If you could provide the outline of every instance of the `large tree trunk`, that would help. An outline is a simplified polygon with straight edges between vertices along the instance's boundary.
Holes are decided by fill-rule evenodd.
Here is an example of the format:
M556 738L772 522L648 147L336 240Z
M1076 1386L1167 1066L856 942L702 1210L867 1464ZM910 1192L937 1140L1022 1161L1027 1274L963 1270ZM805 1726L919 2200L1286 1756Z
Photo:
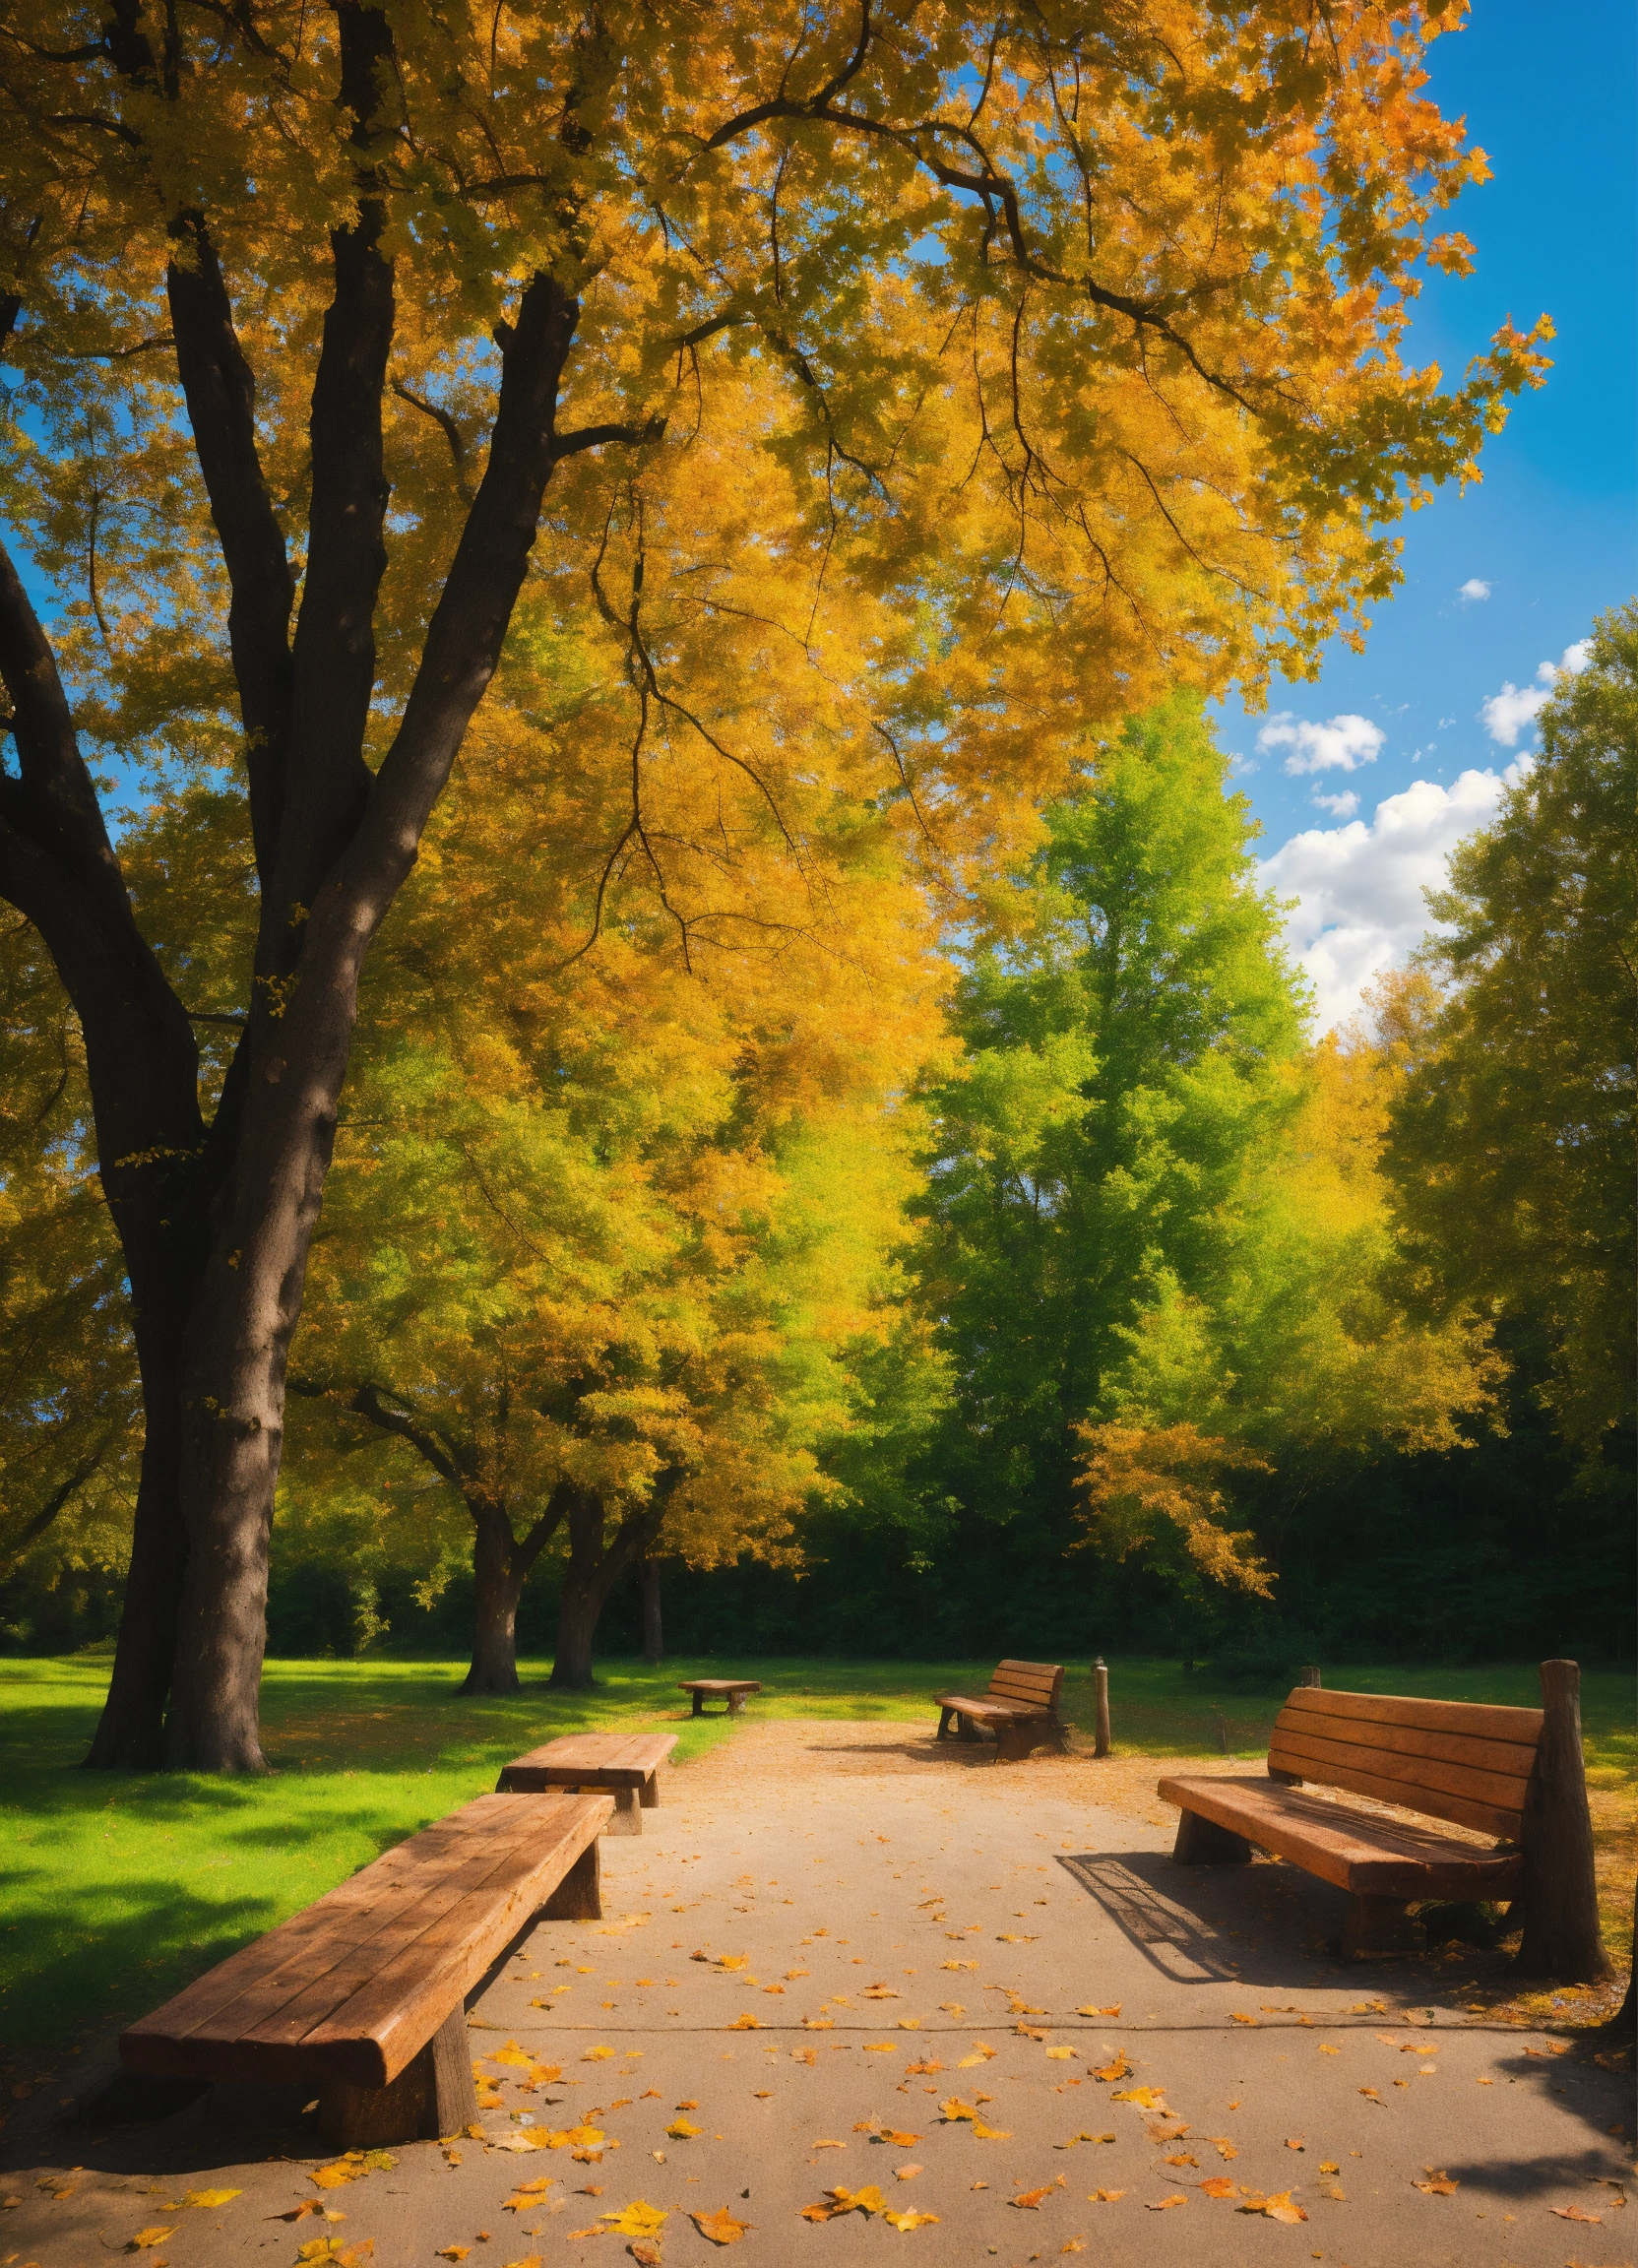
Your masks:
M510 1523L497 1506L474 1507L474 1625L472 1667L460 1689L464 1693L510 1693L520 1690L516 1663L516 1613L528 1566L519 1566Z
M113 1669L105 1704L84 1764L93 1767L149 1772L162 1763L164 1715L171 1681L177 1620L187 1558L186 1536L180 1512L180 1407L173 1377L167 1381L157 1359L143 1366L145 1434L134 1521L131 1561L126 1581Z
M593 1686L593 1646L598 1622L616 1582L623 1576L658 1534L663 1515L663 1501L625 1515L612 1539L605 1541L604 1509L599 1494L577 1490L569 1506L570 1552L561 1601L558 1641L549 1684L559 1690L587 1690Z

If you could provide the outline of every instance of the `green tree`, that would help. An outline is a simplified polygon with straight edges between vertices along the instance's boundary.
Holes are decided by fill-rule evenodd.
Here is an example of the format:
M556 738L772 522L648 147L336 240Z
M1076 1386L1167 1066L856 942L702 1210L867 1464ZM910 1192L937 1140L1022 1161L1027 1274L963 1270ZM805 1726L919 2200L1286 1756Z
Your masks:
M1449 929L1429 940L1423 957L1443 990L1395 1000L1389 1029L1409 1067L1395 1105L1388 1165L1409 1248L1429 1295L1444 1306L1474 1303L1543 1335L1549 1368L1541 1390L1558 1430L1594 1471L1634 1422L1634 1102L1638 972L1638 601L1598 619L1584 669L1563 678L1540 716L1542 753L1506 794L1494 822L1452 854L1448 889L1429 896L1430 911Z
M956 1022L968 1053L959 1073L929 1096L935 1132L920 1267L952 1367L953 1410L936 1457L947 1491L988 1522L1042 1515L1066 1543L1077 1427L1129 1354L1125 1334L1166 1287L1215 1304L1233 1261L1235 1209L1252 1163L1278 1141L1299 1103L1287 1068L1302 1047L1302 998L1283 956L1279 909L1252 886L1254 826L1245 797L1226 791L1227 764L1195 700L1179 695L1096 752L1096 771L1046 814L1047 841L1018 884L1016 941L978 952L960 990Z

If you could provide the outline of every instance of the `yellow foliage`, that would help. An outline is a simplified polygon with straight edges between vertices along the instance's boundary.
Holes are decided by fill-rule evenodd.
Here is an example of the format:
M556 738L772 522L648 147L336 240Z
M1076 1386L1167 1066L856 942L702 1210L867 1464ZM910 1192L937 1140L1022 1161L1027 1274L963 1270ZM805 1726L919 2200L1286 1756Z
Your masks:
M1217 1473L1235 1470L1270 1471L1267 1461L1230 1439L1203 1437L1192 1424L1184 1422L1152 1429L1112 1423L1078 1425L1075 1430L1087 1446L1080 1456L1077 1485L1087 1500L1086 1518L1101 1548L1122 1558L1150 1544L1160 1523L1168 1523L1182 1538L1191 1558L1207 1579L1265 1597L1272 1596L1272 1578L1263 1563L1246 1548L1253 1541L1249 1531L1230 1532L1224 1524L1228 1509L1223 1493L1211 1483Z

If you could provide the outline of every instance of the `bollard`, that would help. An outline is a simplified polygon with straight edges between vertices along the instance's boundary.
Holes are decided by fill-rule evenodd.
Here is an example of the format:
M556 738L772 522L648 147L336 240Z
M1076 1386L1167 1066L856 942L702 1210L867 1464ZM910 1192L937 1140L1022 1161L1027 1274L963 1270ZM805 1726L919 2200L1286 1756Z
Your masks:
M1221 1711L1214 1712L1217 1722L1217 1743L1220 1754L1228 1755L1229 1751L1228 1733L1226 1717Z
M1096 1702L1095 1755L1101 1758L1108 1756L1110 1748L1110 1735L1108 1698L1108 1671L1101 1656L1096 1660L1094 1668Z
M1320 1688L1322 1683L1321 1673L1318 1666L1304 1665L1299 1668L1297 1683L1299 1687L1310 1688Z

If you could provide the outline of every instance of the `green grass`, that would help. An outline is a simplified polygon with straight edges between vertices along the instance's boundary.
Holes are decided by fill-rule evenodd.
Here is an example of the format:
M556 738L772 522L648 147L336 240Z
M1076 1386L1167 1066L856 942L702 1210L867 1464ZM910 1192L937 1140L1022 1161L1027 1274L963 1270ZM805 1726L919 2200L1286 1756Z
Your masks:
M159 2003L185 1982L419 1827L489 1788L506 1759L568 1729L674 1724L680 1763L731 1735L725 1719L689 1723L678 1677L723 1673L723 1663L600 1664L597 1693L563 1697L544 1688L545 1664L524 1664L520 1696L467 1700L457 1694L461 1664L271 1662L264 1685L265 1745L276 1774L267 1780L222 1782L183 1775L90 1774L79 1770L106 1685L107 1661L79 1658L0 1663L0 1817L4 1918L0 1924L0 2040L36 2057L85 2042ZM1159 1660L1112 1660L1109 1669L1116 1752L1194 1756L1217 1749L1219 1710L1233 1753L1261 1754L1280 1697L1222 1688ZM993 1663L873 1663L779 1659L732 1666L765 1684L755 1715L932 1720L928 1696L942 1688L982 1689ZM1449 1670L1326 1665L1327 1685L1529 1705L1537 1692L1533 1666ZM1582 1684L1590 1761L1606 1785L1628 1778L1638 1764L1629 1677L1589 1671ZM1090 1732L1093 1681L1083 1667L1066 1679L1065 1714Z

